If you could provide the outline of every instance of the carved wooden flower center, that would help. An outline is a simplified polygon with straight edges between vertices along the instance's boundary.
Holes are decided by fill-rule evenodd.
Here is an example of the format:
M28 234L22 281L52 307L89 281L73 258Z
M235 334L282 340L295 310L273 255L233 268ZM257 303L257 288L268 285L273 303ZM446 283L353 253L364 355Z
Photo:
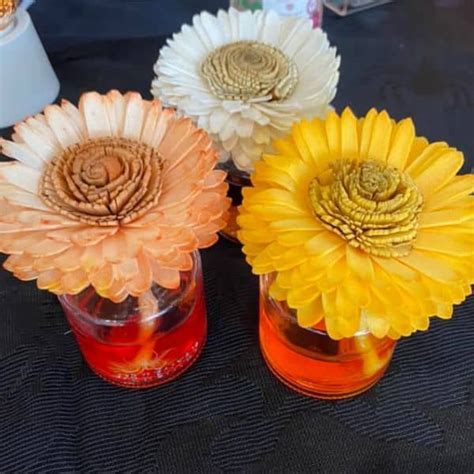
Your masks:
M127 139L115 138L92 139L69 147L59 156L53 159L47 166L42 179L40 192L43 199L47 205L75 220L94 225L111 226L129 223L141 216L157 203L160 194L162 169L163 165L161 157L156 150L142 143Z
M298 81L298 71L293 61L288 58L277 48L261 43L253 41L240 41L225 45L211 52L204 61L201 67L201 73L206 80L213 94L221 100L246 100L263 97L270 96L272 100L281 100L287 98L293 93Z
M419 215L423 202L422 196L410 176L395 168L387 166L379 160L362 161L340 160L332 163L332 176L328 183L323 183L317 178L311 181L309 191L312 206L316 215L326 227L348 240L350 244L371 254L384 257L397 257L407 255L412 247L412 243L416 236Z

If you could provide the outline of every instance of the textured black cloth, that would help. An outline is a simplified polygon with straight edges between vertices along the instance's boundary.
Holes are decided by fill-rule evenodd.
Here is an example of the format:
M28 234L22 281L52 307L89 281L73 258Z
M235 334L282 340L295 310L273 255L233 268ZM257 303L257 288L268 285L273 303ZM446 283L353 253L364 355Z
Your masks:
M457 308L452 322L433 321L430 330L399 342L389 372L374 389L352 400L329 402L308 399L285 388L268 371L259 352L257 328L257 279L252 276L237 246L223 241L203 254L209 325L208 342L198 362L181 378L161 388L139 391L116 388L92 374L83 361L55 296L37 290L33 283L21 283L4 271L0 271L0 473L57 473L70 472L203 473L236 472L295 473L474 473L474 299ZM343 57L340 87L335 104L338 109L349 103L359 115L373 105L388 109L394 117L414 116L419 132L432 140L444 140L466 152L466 172L473 164L473 5L470 0L403 0L341 21L326 15L326 29ZM102 41L56 51L50 56L62 83L61 95L73 101L85 90L138 90L148 97L153 63L165 38L135 38L130 40Z

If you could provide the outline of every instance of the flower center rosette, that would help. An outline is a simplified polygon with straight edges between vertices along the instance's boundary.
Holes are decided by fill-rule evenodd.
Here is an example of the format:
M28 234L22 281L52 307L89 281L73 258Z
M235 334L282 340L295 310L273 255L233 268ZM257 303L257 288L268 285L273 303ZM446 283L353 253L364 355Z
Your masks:
M46 108L43 113L30 118L15 126L13 141L0 140L2 153L16 160L0 164L0 251L10 255L4 266L22 280L37 280L38 287L60 295L76 295L91 285L100 296L119 304L129 296L143 297L155 283L165 289L177 289L180 284L180 272L188 272L193 266L192 252L211 245L217 240L217 233L225 224L229 203L226 196L225 172L214 169L218 159L210 137L203 131L196 128L188 118L178 118L173 110L163 109L159 101L144 101L138 93L121 94L115 90L105 95L91 92L81 96L78 108L66 101Z
M194 17L192 26L186 25L162 48L154 69L157 76L152 84L152 93L165 104L175 107L181 113L193 118L199 126L209 132L221 150L221 161L231 158L236 169L249 173L262 153L269 150L273 139L280 137L290 130L291 124L303 117L324 116L336 93L340 61L321 29L313 29L310 19L281 17L273 11L240 12L232 8L228 12L220 10L216 16L204 12Z
M253 187L245 188L238 224L242 227L238 235L255 274L276 273L269 293L275 300L284 301L296 312L298 323L304 327L314 327L323 321L330 338L337 339L354 336L358 331L368 330L377 337L397 338L428 328L430 318L436 316L447 319L452 316L453 305L461 303L470 293L474 279L473 250L474 206L473 199L474 175L457 175L464 162L462 153L442 142L430 144L425 138L416 136L413 123L409 118L396 123L384 112L371 111L363 118L357 119L349 108L340 116L331 111L325 119L304 120L293 126L290 136L274 142L275 153L264 155L251 177Z

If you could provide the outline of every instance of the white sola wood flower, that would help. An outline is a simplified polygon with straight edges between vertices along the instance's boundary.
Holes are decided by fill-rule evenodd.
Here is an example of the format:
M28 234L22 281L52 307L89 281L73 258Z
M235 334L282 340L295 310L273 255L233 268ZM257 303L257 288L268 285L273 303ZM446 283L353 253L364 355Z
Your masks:
M218 12L217 16L204 12L194 17L192 26L186 25L162 48L154 69L157 76L152 83L152 93L164 103L177 108L179 112L193 118L200 127L208 131L223 151L222 161L231 156L238 169L248 172L252 171L254 162L268 149L272 140L288 132L294 122L304 117L324 116L335 94L338 81L340 60L334 47L330 47L326 34L321 29L313 29L310 19L287 17L281 17L273 11L240 12L234 9Z

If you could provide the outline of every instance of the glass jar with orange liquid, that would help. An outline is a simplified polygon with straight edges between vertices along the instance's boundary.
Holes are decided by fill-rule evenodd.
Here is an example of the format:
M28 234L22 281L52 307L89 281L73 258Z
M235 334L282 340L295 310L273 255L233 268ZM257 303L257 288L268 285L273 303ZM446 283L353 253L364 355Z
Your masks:
M148 292L139 298L129 296L121 303L116 304L99 296L91 286L78 295L67 295L59 297L60 301L85 360L94 372L107 381L123 387L144 388L160 385L174 379L188 369L198 357L204 345L207 333L207 323L200 256L196 250L193 255L193 269L188 272L181 272L181 284L176 290L169 290L154 284Z
M338 399L350 397L361 393L373 386L384 374L391 360L396 341L388 338L379 339L367 332L361 331L354 336L337 341L330 338L325 330L324 323L312 328L304 328L298 325L295 314L284 302L278 302L270 297L269 288L274 278L273 273L260 277L260 319L259 328L261 349L265 360L272 372L284 383L291 388L306 395L326 399Z

